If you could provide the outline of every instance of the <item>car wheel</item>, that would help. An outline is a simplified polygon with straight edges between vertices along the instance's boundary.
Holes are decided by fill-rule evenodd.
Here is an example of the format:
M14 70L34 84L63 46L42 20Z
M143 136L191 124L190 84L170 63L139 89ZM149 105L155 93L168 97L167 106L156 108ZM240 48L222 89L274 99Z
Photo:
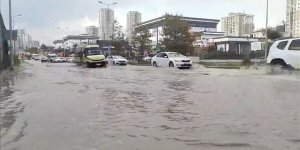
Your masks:
M87 62L86 64L87 68L91 67L90 63Z
M173 62L170 62L169 65L169 67L174 68L175 66Z
M289 69L289 66L282 60L276 59L278 60L274 60L270 63L271 64L267 66L267 73L272 73L270 74L277 73L282 73L284 71Z
M153 62L153 66L155 67L158 67L156 62Z

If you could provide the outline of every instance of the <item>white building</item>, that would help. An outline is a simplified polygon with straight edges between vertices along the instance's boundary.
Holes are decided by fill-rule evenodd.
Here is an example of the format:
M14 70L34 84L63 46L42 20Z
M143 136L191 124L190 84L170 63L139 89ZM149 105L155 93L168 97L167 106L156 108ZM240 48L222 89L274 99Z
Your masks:
M80 46L90 44L96 44L99 39L99 37L95 36L91 36L86 34L82 34L80 35L69 35L65 37L64 36L63 43L63 47L64 49L68 49L72 50L75 46L75 45ZM57 45L58 46L60 46L59 42Z
M99 32L100 40L112 40L113 31L114 23L114 11L112 9L102 8L99 13Z
M217 30L217 26L220 20L203 18L184 17L180 18L185 22L191 27L190 32L193 34L197 33L201 33L201 38L200 36L199 40L208 40L217 37L223 36L225 34L222 32L218 32ZM152 41L151 45L154 46L159 45L161 40L163 39L162 32L163 34L163 23L166 18L166 16L162 16L162 17L157 18L146 21L141 23L134 26L135 30L141 27L145 27L150 30L151 35L152 35L150 38Z
M98 36L99 30L99 28L95 26L89 26L87 27L86 28L86 34L89 35L94 36Z
M132 35L134 31L134 28L133 27L138 24L141 23L142 18L141 17L141 13L137 11L130 11L129 13L128 11L127 18L127 37L130 43L132 40Z
M263 29L259 29L253 32L252 33L252 37L257 38L265 38L266 36L266 29L265 29L261 28Z
M35 40L33 42L33 47L36 48L40 48L40 42Z
M54 46L54 48L55 50L59 50L64 48L64 40L57 40L53 42Z
M225 17L224 16L221 20L222 24L222 31L225 32L225 36L245 36L249 35L253 32L254 28L254 16L243 13L230 13L229 16Z
M23 29L19 30L18 29L18 34L17 41L15 41L15 47L16 51L26 50L27 48L31 48L35 46L31 36Z
M298 0L287 0L286 17L286 36L299 37L300 35L300 1Z

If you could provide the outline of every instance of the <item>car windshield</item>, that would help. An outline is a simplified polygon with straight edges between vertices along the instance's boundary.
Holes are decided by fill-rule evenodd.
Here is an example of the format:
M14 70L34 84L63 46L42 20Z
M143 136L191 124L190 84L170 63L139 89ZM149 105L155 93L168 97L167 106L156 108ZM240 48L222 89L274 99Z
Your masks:
M172 58L179 57L184 57L184 56L178 53L168 53L168 55L167 53L168 57Z
M86 53L88 56L91 55L102 55L102 53L100 49L98 48L88 48L87 50L86 48Z

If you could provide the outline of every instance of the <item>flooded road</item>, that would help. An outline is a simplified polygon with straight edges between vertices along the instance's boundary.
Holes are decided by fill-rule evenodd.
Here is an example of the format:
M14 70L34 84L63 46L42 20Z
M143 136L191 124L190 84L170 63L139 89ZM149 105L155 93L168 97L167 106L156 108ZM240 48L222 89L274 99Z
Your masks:
M71 64L43 64L30 62L15 73L4 73L1 77L0 83L1 117L1 150L156 150L230 150L234 149L243 150L300 150L300 78L298 74L284 75L267 75L262 71L252 70L228 70L206 69L200 66L196 66L191 70L182 70L136 66L114 67L91 69L77 67Z

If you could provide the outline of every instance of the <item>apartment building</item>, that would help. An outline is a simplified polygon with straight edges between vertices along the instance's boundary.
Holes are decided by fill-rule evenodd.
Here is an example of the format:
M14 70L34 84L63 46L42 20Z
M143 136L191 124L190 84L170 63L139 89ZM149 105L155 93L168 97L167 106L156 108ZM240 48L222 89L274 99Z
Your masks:
M222 31L225 32L225 36L246 36L251 34L254 30L254 16L243 13L230 13L229 16L225 17L224 16L221 20L222 26Z

